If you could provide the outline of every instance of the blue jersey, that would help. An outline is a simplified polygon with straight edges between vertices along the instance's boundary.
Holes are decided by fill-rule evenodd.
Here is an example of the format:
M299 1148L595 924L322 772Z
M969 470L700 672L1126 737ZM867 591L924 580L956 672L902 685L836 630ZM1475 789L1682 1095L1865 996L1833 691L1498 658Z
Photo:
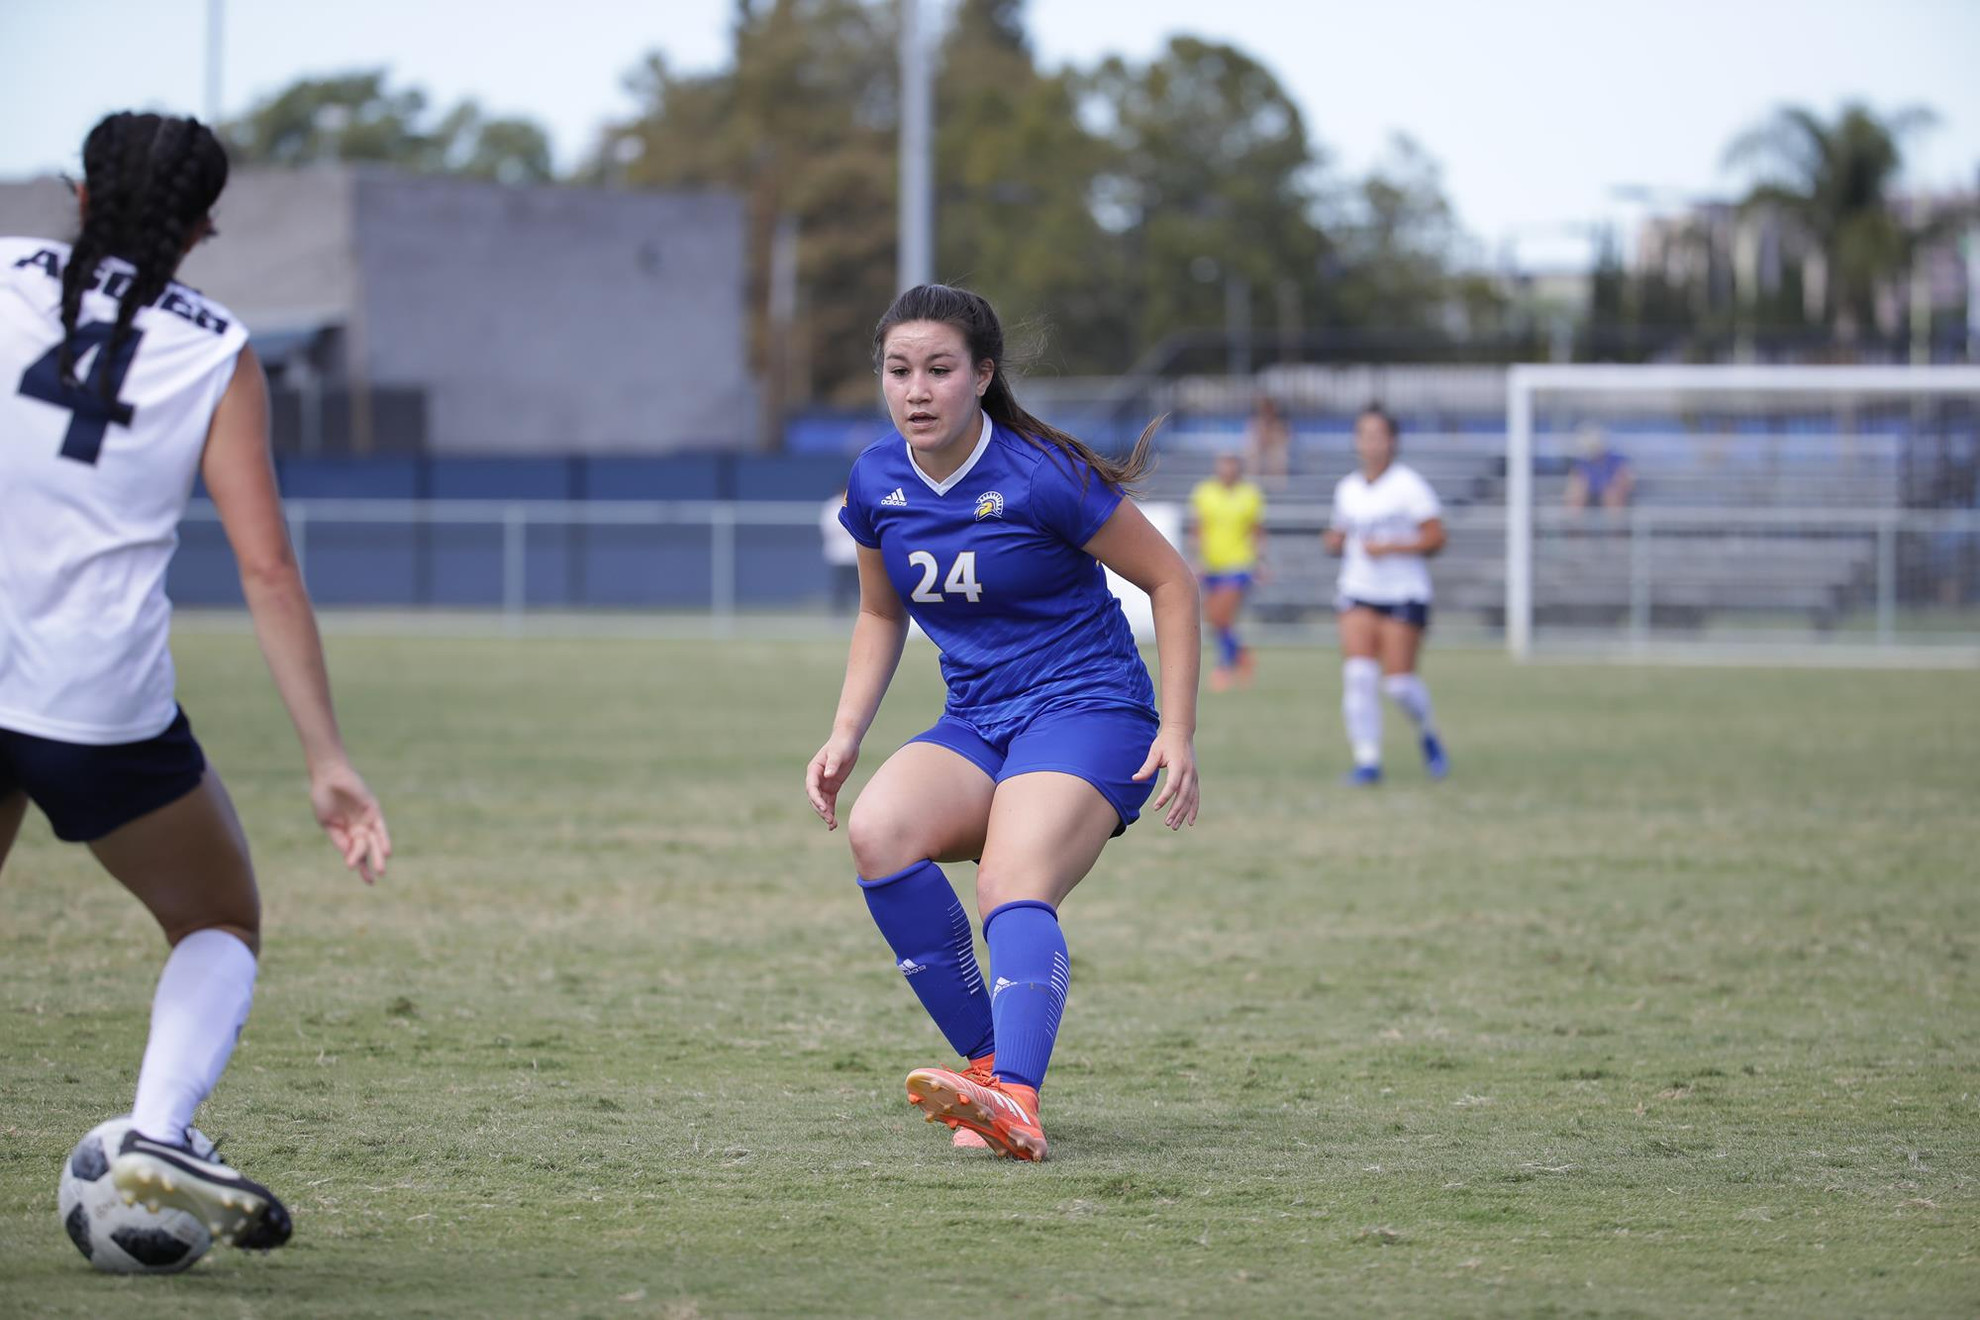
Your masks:
M1595 456L1576 458L1573 463L1574 470L1581 474L1586 487L1587 498L1599 501L1611 486L1615 484L1629 468L1628 460L1621 454L1612 450L1604 450Z
M1152 686L1126 619L1098 561L1081 549L1119 506L1123 494L1076 458L1037 446L985 418L984 435L965 463L947 481L935 482L914 463L905 440L895 433L865 449L854 462L841 521L860 545L881 550L886 570L908 611L939 647L948 696L946 714L967 724L992 743L1003 744L1043 712L1081 705L1124 707L1155 715Z

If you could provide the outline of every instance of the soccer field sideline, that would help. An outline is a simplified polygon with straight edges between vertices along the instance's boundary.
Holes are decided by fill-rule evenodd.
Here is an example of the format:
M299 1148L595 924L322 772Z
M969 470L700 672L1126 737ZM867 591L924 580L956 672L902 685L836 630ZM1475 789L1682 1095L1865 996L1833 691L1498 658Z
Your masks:
M513 616L494 610L330 608L317 614L324 635L381 639L424 637L487 640L499 638L580 639L728 643L736 640L809 643L824 640L845 644L850 628L849 618L808 612L751 612L724 619L698 612L532 610ZM1535 665L1683 666L1775 669L1980 670L1980 649L1955 643L1882 645L1829 638L1792 646L1760 635L1739 639L1668 641L1633 646L1610 639L1569 637L1527 661ZM1262 649L1306 653L1325 670L1330 668L1338 643L1331 619L1299 623L1246 623L1244 633ZM1460 619L1439 619L1434 649L1502 656L1505 644L1491 629ZM181 609L174 625L186 637L251 633L252 621L240 610ZM1153 645L1144 643L1144 652L1153 659ZM916 629L914 641L926 641Z
M1962 1314L1978 1294L1973 885L1976 675L1510 665L1487 651L1432 651L1429 668L1459 768L1449 785L1421 784L1393 727L1391 785L1361 798L1331 786L1342 759L1331 656L1269 650L1259 691L1204 699L1205 823L1178 839L1139 825L1066 906L1074 989L1046 1103L1056 1159L1034 1170L955 1155L900 1102L899 1075L941 1053L853 893L843 841L810 821L797 781L830 716L841 643L374 638L335 631L330 649L351 748L391 809L401 857L374 893L341 876L303 809L296 753L248 638L192 627L180 639L183 700L243 809L269 907L266 970L240 1056L200 1121L297 1210L297 1243L266 1260L220 1252L176 1280L113 1280L91 1274L53 1222L54 1169L77 1135L126 1104L160 945L134 902L32 820L9 867L4 1048L9 1139L0 1202L0 1297L24 1314L87 1315L138 1303L153 1315L860 1315L1000 1300L1045 1315L1112 1309L1203 1313ZM925 650L911 650L860 771L931 717L940 694Z

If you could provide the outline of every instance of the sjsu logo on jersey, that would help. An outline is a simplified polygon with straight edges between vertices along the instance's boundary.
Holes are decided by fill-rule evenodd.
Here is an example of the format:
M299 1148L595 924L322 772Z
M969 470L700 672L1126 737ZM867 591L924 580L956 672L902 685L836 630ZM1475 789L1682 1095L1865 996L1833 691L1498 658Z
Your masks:
M975 518L979 520L989 517L1003 517L1005 500L1000 492L993 490L985 492L978 497L975 508Z

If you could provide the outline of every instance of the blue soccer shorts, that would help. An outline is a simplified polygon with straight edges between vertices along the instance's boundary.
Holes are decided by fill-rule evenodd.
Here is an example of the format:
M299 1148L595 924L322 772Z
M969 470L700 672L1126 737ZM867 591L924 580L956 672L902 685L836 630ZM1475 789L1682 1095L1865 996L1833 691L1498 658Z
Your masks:
M1336 613L1346 613L1354 609L1369 609L1384 617L1402 622L1422 630L1428 630L1431 614L1431 605L1425 601L1376 602L1342 595L1336 598Z
M74 843L92 842L148 813L177 801L200 786L207 762L182 709L166 729L150 739L115 745L85 745L47 739L11 730L0 730L0 800L19 790L43 811L58 839Z
M998 783L1022 774L1047 771L1069 774L1088 782L1112 805L1119 819L1116 838L1134 822L1153 790L1157 776L1138 782L1130 778L1142 765L1158 730L1158 721L1143 711L1117 707L1075 707L1052 710L1040 715L1001 746L991 743L966 722L944 714L934 726L909 741L931 743L951 750L972 762Z

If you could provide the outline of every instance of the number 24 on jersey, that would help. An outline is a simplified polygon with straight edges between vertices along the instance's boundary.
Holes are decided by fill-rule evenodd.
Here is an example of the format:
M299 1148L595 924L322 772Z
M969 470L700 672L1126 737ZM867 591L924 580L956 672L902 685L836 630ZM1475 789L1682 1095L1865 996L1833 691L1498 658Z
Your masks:
M935 554L926 550L914 550L907 555L907 562L922 571L922 579L911 594L911 600L920 603L943 603L951 595L961 596L971 603L979 602L983 589L976 576L976 553L972 551L958 551L940 590L931 590L940 572L940 564Z

